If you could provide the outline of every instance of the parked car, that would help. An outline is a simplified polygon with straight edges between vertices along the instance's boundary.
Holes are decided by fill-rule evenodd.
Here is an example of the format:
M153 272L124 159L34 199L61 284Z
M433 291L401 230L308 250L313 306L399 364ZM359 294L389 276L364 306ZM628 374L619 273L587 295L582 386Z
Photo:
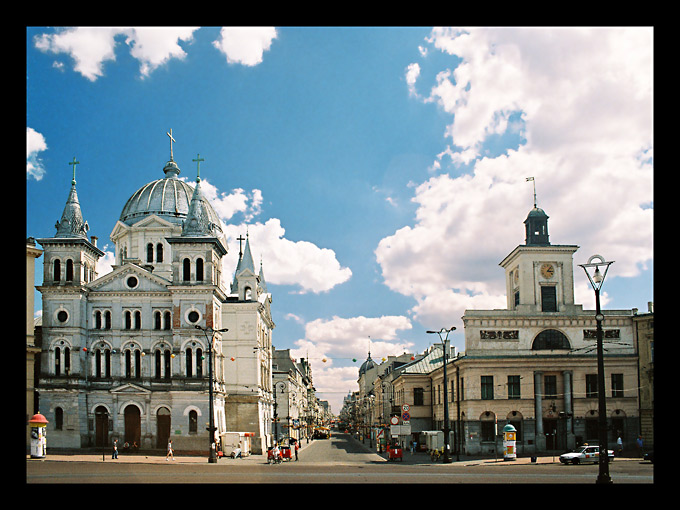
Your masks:
M577 464L586 462L599 463L599 446L591 446L587 444L584 444L571 452L562 454L559 459L562 464ZM608 454L609 462L613 462L614 458L614 454L613 450L608 450Z

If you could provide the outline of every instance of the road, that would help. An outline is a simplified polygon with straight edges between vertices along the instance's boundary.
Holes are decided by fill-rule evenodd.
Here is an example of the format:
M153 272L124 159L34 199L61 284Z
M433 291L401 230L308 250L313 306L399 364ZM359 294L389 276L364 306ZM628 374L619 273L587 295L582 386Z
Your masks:
M371 451L368 446L346 434L337 434L328 440L314 440L299 451L299 461L287 461L279 465L268 465L264 456L253 456L243 459L221 459L215 464L208 463L206 458L177 456L176 461L166 461L164 456L149 457L145 456L121 457L114 461L109 456L93 455L62 456L49 454L46 459L28 459L26 465L26 480L28 484L69 483L106 483L110 484L127 483L231 483L330 484L334 483L373 484L461 483L466 484L489 483L537 483L560 484L569 483L594 484L598 474L598 465L563 466L553 457L540 457L535 464L526 459L509 462L493 459L462 459L448 464L432 463L425 453L410 454L406 451L403 462L390 462L382 455ZM610 473L614 483L637 484L654 484L653 465L636 459L619 459L610 465Z

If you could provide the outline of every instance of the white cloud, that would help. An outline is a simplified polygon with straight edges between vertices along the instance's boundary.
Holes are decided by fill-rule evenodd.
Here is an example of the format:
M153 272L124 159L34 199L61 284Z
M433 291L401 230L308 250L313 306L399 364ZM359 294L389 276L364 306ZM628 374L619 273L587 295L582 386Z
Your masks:
M277 36L277 30L273 27L222 27L220 33L220 38L213 42L214 47L221 51L226 57L228 63L237 63L248 66L254 66L262 62L264 52L269 50L273 41Z
M199 27L136 27L125 31L126 42L130 47L130 54L140 62L140 71L142 76L146 77L155 69L171 59L184 59L186 55L185 51L179 46L178 41L188 43L192 41L194 33Z
M262 257L265 277L268 283L297 286L300 293L317 293L326 292L350 279L352 273L349 268L340 265L333 250L326 248L321 248L310 242L304 241L293 241L285 238L285 231L278 218L271 218L264 222L236 225L230 224L225 226L225 232L232 248L224 261L225 274L232 274L236 267L238 252L236 238L248 232L252 253L255 263Z
M424 102L435 102L453 118L446 131L451 144L437 156L432 168L439 173L417 187L412 201L418 205L414 226L406 226L381 241L375 252L387 286L418 301L411 311L417 319L445 324L462 316L465 308L505 308L504 272L497 264L516 246L524 243L524 221L533 203L533 190L525 177L535 176L539 204L550 217L549 231L552 244L579 244L574 263L581 263L595 252L617 261L610 277L635 276L652 258L653 193L652 188L652 31L648 29L434 29L428 41L435 48L463 59L454 70L442 70ZM520 128L524 139L498 155L482 157L482 149L491 136L516 134ZM472 163L473 167L467 174L460 166ZM512 114L521 114L521 121L511 121ZM417 86L413 73L408 87Z
M39 154L48 149L44 136L40 133L29 127L28 126L26 134L27 160L27 176L32 177L37 180L41 180L45 172L45 171L42 161L39 157Z
M335 316L330 319L317 319L307 323L305 327L305 338L295 342L296 348L291 349L291 355L297 358L308 358L312 364L314 383L319 398L329 400L335 414L339 413L343 398L348 392L357 390L358 369L365 360L370 348L371 356L379 365L381 358L397 353L409 352L414 344L400 339L398 332L411 329L412 325L409 319L403 316L360 317L343 318Z
M260 215L263 198L261 190L253 189L249 194L239 188L233 190L229 193L221 192L207 180L201 180L201 191L210 202L223 223L222 227L229 245L229 252L223 260L223 274L233 275L238 261L238 237L248 235L250 239L251 251L256 266L261 258L267 283L297 286L300 293L311 292L315 293L326 292L348 280L353 275L349 268L340 265L333 250L319 247L308 241L292 241L285 238L285 231L278 218L271 218L263 222L251 222ZM244 222L237 224L232 221L236 214L242 214Z
M115 255L114 251L109 250L109 245L105 245L100 248L104 253L104 256L98 260L96 268L97 273L99 277L103 276L109 273L113 270L113 265L115 265Z
M53 34L43 34L35 37L35 46L42 51L68 55L75 61L74 69L92 82L103 76L103 64L108 61L115 61L116 36L124 36L126 44L130 47L130 54L140 62L140 75L144 77L161 65L174 58L183 59L186 54L177 41L190 42L197 27L75 27L57 31ZM56 67L61 68L64 63L55 63Z

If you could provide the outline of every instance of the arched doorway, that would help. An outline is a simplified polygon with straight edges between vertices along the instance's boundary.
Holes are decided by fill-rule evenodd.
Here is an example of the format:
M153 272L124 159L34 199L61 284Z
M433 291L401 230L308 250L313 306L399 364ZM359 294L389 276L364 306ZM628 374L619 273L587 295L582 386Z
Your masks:
M160 407L156 413L157 423L157 448L164 448L167 446L170 435L171 425L171 412L165 407Z
M108 439L109 417L108 410L103 406L98 406L95 410L95 446L100 447L108 446Z
M141 434L141 415L140 410L135 404L130 404L124 409L125 431L125 437L124 441L129 443L131 445L135 443L140 446Z

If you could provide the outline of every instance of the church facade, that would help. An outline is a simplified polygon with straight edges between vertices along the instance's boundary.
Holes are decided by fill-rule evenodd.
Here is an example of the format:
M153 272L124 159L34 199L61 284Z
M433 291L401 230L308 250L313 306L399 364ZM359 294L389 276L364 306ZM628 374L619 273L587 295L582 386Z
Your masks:
M173 159L171 146L171 158L163 167L164 176L139 188L125 204L110 237L115 246L115 264L109 274L97 275L97 262L103 255L94 237L89 237L76 192L75 170L68 199L54 237L38 239L44 251L43 282L38 288L43 297L42 349L39 382L40 410L50 422L50 447L75 448L111 445L113 440L146 449L165 448L170 439L177 451L207 451L212 442L208 429L212 407L216 443L224 431L253 432L253 453L260 453L269 442L271 417L271 359L273 322L270 314L271 295L267 293L262 270L255 275L248 243L232 283L222 273L222 259L227 253L227 243L217 214L201 192L199 176L193 187L177 177L181 171ZM213 401L209 401L211 374Z

